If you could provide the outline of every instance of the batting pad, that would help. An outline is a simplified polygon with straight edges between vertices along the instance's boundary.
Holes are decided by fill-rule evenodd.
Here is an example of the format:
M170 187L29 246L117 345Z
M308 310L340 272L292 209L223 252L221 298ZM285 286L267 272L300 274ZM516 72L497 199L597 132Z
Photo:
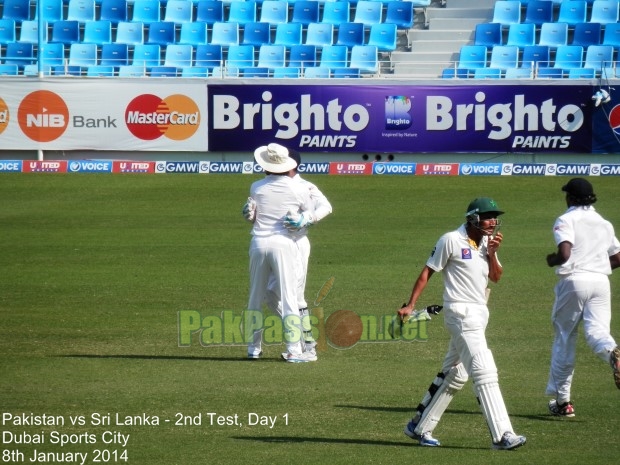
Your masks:
M437 376L431 385L427 393L418 408L418 412L422 414L415 431L415 433L420 434L433 431L452 400L456 392L460 391L469 378L463 364L458 364L450 369L444 377Z
M474 388L484 416L487 422L492 437L494 442L499 442L505 432L513 432L512 427L499 386L498 380L497 369L491 351L487 349L475 355L472 360L472 376L474 383Z

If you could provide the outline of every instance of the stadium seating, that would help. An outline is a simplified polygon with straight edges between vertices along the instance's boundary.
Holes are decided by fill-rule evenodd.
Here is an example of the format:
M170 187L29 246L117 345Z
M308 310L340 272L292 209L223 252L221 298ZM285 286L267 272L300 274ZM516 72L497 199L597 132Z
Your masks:
M396 50L397 42L397 25L390 23L379 23L371 26L368 40L366 45L372 45L377 47L378 51L383 52L388 52Z
M16 21L13 19L0 19L0 46L13 42L17 41L17 36Z
M243 31L243 38L242 43L252 45L259 46L265 44L270 44L271 40L271 25L267 22L262 22L258 21L260 22L255 22L246 24Z
M553 67L564 69L579 68L583 67L583 57L584 49L582 46L574 45L563 45L556 48L555 60ZM543 70L539 69L539 73Z
M68 3L66 20L72 20L82 22L91 21L96 19L96 6L94 0L69 0Z
M130 64L134 66L138 66L149 70L150 68L162 65L161 60L161 46L154 44L139 44L134 47L132 60Z
M298 22L307 27L311 23L317 23L319 20L319 2L316 0L295 0L293 3L293 9L291 19L292 22Z
M378 48L372 45L359 45L351 47L351 55L349 65L350 68L355 69L359 69L361 73L376 73L379 71Z
M27 20L21 22L20 32L19 37L19 42L26 42L30 43L37 44L39 40L39 24L38 20ZM43 40L47 41L48 36L47 25L43 29Z
M384 22L387 23L395 24L398 29L409 29L413 27L414 19L414 10L412 2L403 0L392 0L387 2Z
M474 79L498 79L502 77L502 69L490 67L484 68L478 68L474 70Z
M166 21L157 22L151 23L148 28L148 33L146 43L163 45L164 46L175 42L176 38L176 27L174 22Z
M290 47L288 66L303 69L317 66L317 48L312 45L297 44Z
M231 1L229 8L229 15L227 21L233 23L237 23L241 25L257 21L257 2L252 0L246 1Z
M221 22L215 22L212 27L212 34L210 43L223 46L238 45L240 38L239 23Z
M215 23L224 21L224 2L217 0L199 0L196 4L196 16L195 21L199 23L205 23L208 25L212 25Z
M40 4L40 8L41 14L43 21L50 23L55 21L59 21L64 19L63 4L63 0L39 0ZM39 8L35 13L35 19L38 19Z
M538 69L535 77L542 79L560 79L564 77L564 72L562 68L550 67L544 67Z
M68 20L64 21L57 21L52 24L51 42L58 42L68 44L74 43L80 41L80 23L77 21Z
M507 45L505 46L494 46L491 51L491 55L489 63L489 67L504 70L510 68L514 68L518 67L519 53L519 47Z
M474 33L474 45L482 45L490 48L496 45L502 45L503 40L502 33L502 25L499 23L480 23L476 25Z
M361 70L357 68L337 68L332 71L332 77L337 79L340 78L361 78Z
M614 50L612 46L608 45L591 45L586 48L586 52L583 67L586 68L593 68L597 73L601 72L603 68L607 68L613 66L613 54Z
M7 43L4 56L4 64L17 65L21 71L25 65L32 64L35 62L34 45L31 43L17 42Z
M208 27L207 23L201 22L187 22L180 25L179 36L177 43L195 45L208 43Z
M298 44L302 44L302 25L298 23L279 23L276 27L274 43L284 45L288 47Z
M583 23L587 21L587 2L584 0L573 0L569 1L563 1L560 3L557 23L565 23L572 27L578 23Z
M569 69L567 77L571 79L591 79L596 77L596 70L591 68L572 68L574 69Z
M148 24L161 21L161 5L159 0L134 0L132 10L133 12L131 20L135 22L141 22L148 25Z
M530 23L539 26L547 22L553 22L554 8L553 2L548 0L529 0L526 5L526 9L523 21L525 23Z
M333 44L334 31L333 30L334 26L329 23L314 22L309 24L307 27L306 38L304 42L307 45L312 45L321 47ZM301 23L292 23L296 25Z
M545 45L553 48L554 49L560 46L568 44L568 23L543 23L540 28L540 35L538 43L540 45Z
M366 29L370 29L371 24L377 24L382 22L383 6L382 2L373 0L359 0L356 5L353 21L364 24Z
M587 48L590 45L599 45L601 42L601 24L599 23L585 22L587 23L577 23L574 28L572 42L573 45L580 45Z
M336 68L348 67L348 47L343 45L329 45L322 48L319 64L319 67L331 69Z
M187 66L191 66L193 62L193 47L189 44L170 44L165 47L163 67L173 67L177 68Z
M167 0L165 7L165 12L163 20L178 24L189 23L193 21L193 2L186 0Z
M83 40L84 43L93 43L102 45L112 43L112 22L109 20L96 20L94 21L88 21L84 23Z
M223 65L223 50L222 46L213 44L202 44L196 46L194 58L194 67L204 67L211 70L216 67Z
M2 19L12 19L20 23L26 20L30 20L30 0L4 0Z
M205 67L193 66L183 67L180 72L180 76L184 78L202 78L207 77L211 74L209 68Z
M551 58L550 47L543 45L524 46L521 59L521 68L531 68L546 67L550 66Z
M327 67L312 67L304 70L303 78L331 78L331 70Z
M469 78L470 70L463 68L454 68L450 67L452 68L447 68L442 70L442 74L441 75L442 79L464 79Z
M286 54L286 47L283 45L266 45L266 44L259 47L257 67L262 68L280 68L285 66Z
M260 21L268 23L274 26L281 23L288 23L288 2L281 0L264 0L261 5Z
M75 67L85 67L98 64L98 52L96 44L72 43L69 49L68 65Z
M149 71L149 76L154 77L176 77L178 71L176 67L172 66L154 66Z
M117 25L115 43L122 43L131 45L142 44L144 43L145 31L144 23L130 21L126 22L119 22Z
M101 50L100 65L105 66L112 66L117 69L123 66L129 65L129 47L127 44L110 43L101 45Z
M231 68L250 68L255 66L255 47L251 45L246 45L241 44L237 45L232 45L228 48L228 52L226 64L226 67Z
M39 54L39 58L43 65L55 66L64 65L65 47L63 43L46 43L41 46Z
M19 68L17 65L11 64L0 64L0 75L17 76L19 73Z
M112 66L95 65L86 67L86 77L113 77L115 73L115 68Z
M619 19L619 2L616 0L594 0L591 5L590 22L593 22L603 24L616 23Z
M512 24L521 22L521 5L520 1L505 0L501 1L495 1L492 19L492 23L498 23L502 25L502 27L507 28Z
M277 79L280 78L289 78L287 79L295 78L299 78L301 75L301 69L296 67L292 67L287 67L274 68L272 71L272 77Z
M321 20L323 22L332 24L336 27L338 27L343 23L350 22L350 15L351 7L348 1L337 0L337 1L324 2Z
M365 40L365 36L364 25L361 23L345 22L347 23L341 23L338 29L337 35L337 39L336 44L341 45L345 45L350 48L355 45L363 45Z
M522 79L533 78L533 69L529 68L510 68L505 70L504 79Z
M126 21L129 19L128 12L128 5L127 0L101 0L100 7L99 20L109 21L114 24L122 21Z
M509 25L507 39L505 45L517 46L521 48L526 46L535 44L536 31L536 27L534 23L517 23Z
M141 77L146 76L146 71L144 67L131 65L124 66L120 66L117 72L118 77Z
M603 34L602 45L609 45L613 46L615 50L617 55L620 48L620 23L611 23L606 25Z
M487 47L479 45L465 45L460 48L458 60L458 67L461 68L472 69L486 67L487 63Z

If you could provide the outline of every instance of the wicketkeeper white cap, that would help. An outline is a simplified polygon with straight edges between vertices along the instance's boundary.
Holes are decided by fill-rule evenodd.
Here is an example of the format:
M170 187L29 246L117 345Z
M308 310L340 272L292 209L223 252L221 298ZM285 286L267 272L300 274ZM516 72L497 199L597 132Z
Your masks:
M271 143L271 144L257 148L254 153L255 160L266 172L277 173L284 173L293 169L297 166L297 162L293 158L289 157L289 152L287 148L275 143Z

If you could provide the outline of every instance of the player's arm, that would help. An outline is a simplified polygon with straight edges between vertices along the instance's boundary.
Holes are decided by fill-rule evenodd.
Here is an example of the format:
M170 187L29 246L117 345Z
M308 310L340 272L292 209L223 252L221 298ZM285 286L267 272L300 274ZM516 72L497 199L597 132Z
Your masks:
M503 272L503 268L497 256L497 251L503 239L503 236L501 232L497 232L497 233L494 237L489 239L487 246L487 250L489 265L489 281L496 283L501 279Z
M327 216L332 213L332 208L331 204L325 196L316 186L312 185L310 189L310 195L313 206L315 223L319 222L321 220Z
M406 306L402 307L398 312L399 316L403 319L414 311L415 304L425 288L428 282L434 273L434 270L427 265L426 265L421 272L414 284L411 295L408 302Z
M610 263L612 270L617 268L620 267L620 252L617 253L609 257Z
M572 248L572 244L567 241L562 241L558 246L557 252L547 255L546 259L549 267L558 266L563 264L567 262L571 255Z

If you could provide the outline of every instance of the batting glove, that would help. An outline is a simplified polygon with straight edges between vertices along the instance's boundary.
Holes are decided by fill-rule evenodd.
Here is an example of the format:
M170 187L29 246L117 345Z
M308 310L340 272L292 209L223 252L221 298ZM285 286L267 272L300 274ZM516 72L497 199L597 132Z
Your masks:
M250 197L248 197L248 200L244 206L242 210L242 213L245 219L250 222L254 222L256 213L256 202Z
M313 224L314 220L311 214L307 212L296 213L289 210L283 221L284 226L290 231L294 232L300 230Z
M437 315L443 308L443 306L439 305L431 305L426 307L426 310L428 314Z

